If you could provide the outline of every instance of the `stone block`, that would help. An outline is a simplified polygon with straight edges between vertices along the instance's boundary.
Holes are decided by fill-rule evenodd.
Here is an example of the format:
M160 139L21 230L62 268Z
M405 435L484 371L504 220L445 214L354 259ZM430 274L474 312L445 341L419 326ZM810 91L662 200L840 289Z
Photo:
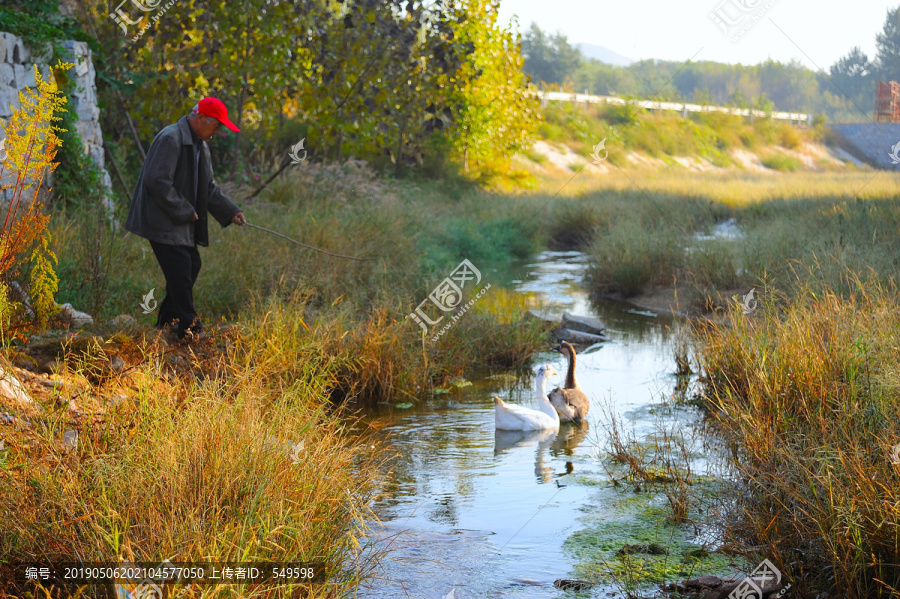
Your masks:
M105 160L103 147L99 145L91 145L89 148L88 154L92 160L99 168L103 169L105 166Z
M9 87L14 85L15 78L13 66L6 63L0 62L0 87Z
M23 40L19 39L18 46L20 52L19 57L20 62L24 64L32 60L32 53L29 48L25 46Z
M21 39L13 35L12 43L11 58L8 62L15 64L22 64L25 60L24 56L26 51ZM7 47L9 52L9 44Z
M3 43L5 47L5 62L11 64L15 63L14 55L18 38L14 35L7 33L3 33Z
M609 341L609 338L604 335L600 335L567 329L565 328L560 328L554 333L558 340L578 344L588 345L600 342Z
M94 144L98 141L95 138L95 130L93 126L94 124L89 121L84 121L78 120L75 124L76 131L85 144Z
M13 87L19 90L26 88L25 83L26 79L25 74L25 69L24 65L20 64L13 64L14 76L14 80Z
M596 335L602 335L606 332L606 327L600 320L593 317L576 315L565 312L563 315L563 327L569 329L588 333Z
M73 114L77 115L78 120L83 121L91 121L95 119L95 113L96 105L86 101L82 98L72 98L72 103L69 109Z
M27 64L23 66L24 71L22 88L32 88L37 86L36 81L34 69L34 64Z
M7 118L12 116L14 110L19 108L20 104L17 91L13 88L10 87L6 88L0 88L0 117Z

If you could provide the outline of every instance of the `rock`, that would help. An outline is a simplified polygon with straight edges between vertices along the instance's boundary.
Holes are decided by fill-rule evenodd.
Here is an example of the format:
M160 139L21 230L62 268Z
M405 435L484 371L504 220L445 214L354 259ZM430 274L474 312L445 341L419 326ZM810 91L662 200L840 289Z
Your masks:
M123 313L115 317L109 321L109 324L118 328L125 328L137 325L136 319L132 316L128 314Z
M558 340L578 344L590 345L595 343L609 341L609 338L605 336L562 328L554 332L554 334Z
M31 300L28 294L17 281L11 281L8 286L9 291L8 292L9 297L14 301L21 303L27 315L33 318L35 315L31 305ZM0 64L0 69L2 69L3 64Z
M12 87L17 91L22 90L27 87L26 84L26 72L25 67L21 64L13 64L13 70L14 74Z
M598 335L603 335L606 330L606 326L598 319L588 316L579 316L564 312L562 323L563 328Z
M114 372L120 373L124 370L125 366L125 362L122 358L118 356L113 356L110 361L110 366Z
M93 318L86 313L75 310L69 302L61 305L59 314L61 318L75 327L79 327L93 324Z
M65 384L60 381L54 381L50 379L27 372L21 372L20 374L24 380L42 385L51 389L61 387Z
M5 413L0 413L0 424L8 425L27 424L26 422L21 419L4 412Z
M528 310L525 314L524 319L527 321L537 321L549 327L559 325L559 319L553 317L546 313L536 310Z
M595 584L590 582L572 579L557 579L554 583L554 587L566 591L574 591L579 592L591 588Z
M682 583L685 587L694 589L713 588L719 588L724 582L721 578L714 576L701 576L692 580L687 580Z
M23 385L14 374L4 369L0 368L0 397L6 398L22 404L33 404L32 398L28 395L27 391Z
M64 448L68 451L75 449L77 445L78 435L77 431L73 430L68 430L64 433L62 441Z
M14 70L11 64L4 63L0 63L0 82L3 86L8 87L13 85L15 79Z
M23 78L21 84L23 87L30 88L36 87L37 83L36 82L35 72L33 64L26 64L23 68Z
M696 596L711 598L723 599L740 584L741 580L729 578L730 579L724 579L714 576L700 576L700 577L679 582L674 582L667 585L662 585L663 590Z

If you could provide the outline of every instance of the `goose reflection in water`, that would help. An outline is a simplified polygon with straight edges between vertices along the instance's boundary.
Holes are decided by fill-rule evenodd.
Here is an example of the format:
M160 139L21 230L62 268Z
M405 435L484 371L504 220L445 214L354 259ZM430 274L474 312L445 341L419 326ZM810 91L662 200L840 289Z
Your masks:
M495 430L494 456L499 456L512 450L536 445L534 463L534 473L538 483L550 483L555 479L574 473L574 464L570 461L565 462L565 472L555 473L552 467L547 465L546 455L548 451L553 458L560 455L573 456L577 447L586 437L588 429L588 423L580 425L564 425L558 430L514 431Z

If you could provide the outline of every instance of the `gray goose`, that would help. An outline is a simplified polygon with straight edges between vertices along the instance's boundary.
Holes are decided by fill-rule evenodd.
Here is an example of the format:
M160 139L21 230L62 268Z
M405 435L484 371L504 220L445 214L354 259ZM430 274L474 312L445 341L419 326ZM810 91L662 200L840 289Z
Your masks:
M568 361L568 367L564 387L558 387L549 393L550 402L559 414L561 422L573 422L581 425L590 408L590 400L577 384L575 376L576 352L570 343L564 341L553 349L567 357Z

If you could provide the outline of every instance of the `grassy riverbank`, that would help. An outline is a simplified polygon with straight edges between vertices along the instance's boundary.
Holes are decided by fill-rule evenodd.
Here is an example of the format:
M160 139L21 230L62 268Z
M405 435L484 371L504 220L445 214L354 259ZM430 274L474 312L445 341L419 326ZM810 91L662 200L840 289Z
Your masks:
M385 400L408 401L473 367L521 367L534 350L542 332L522 319L526 301L508 294L496 284L439 340L433 341L407 316L465 257L477 266L527 256L543 245L543 233L529 211L538 201L485 201L486 194L462 182L424 183L384 181L356 162L338 166L310 165L275 183L259 200L242 205L248 220L329 251L375 260L353 261L312 252L258 230L231 225L224 230L212 223L210 248L200 248L204 264L195 289L195 301L207 324L224 319L244 322L261 316L265 301L277 296L305 314L305 326L319 331L331 351L349 356L339 388L366 403ZM156 314L142 315L139 303L153 287L161 300L165 282L147 242L134 236L96 232L95 220L59 217L53 234L60 259L60 302L68 301L105 321L121 313L132 315L149 327ZM109 259L91 261L95 246L84 241L99 237ZM480 288L492 283L491 274L484 270Z
M21 421L1 430L5 446L0 458L0 560L108 562L155 562L264 561L317 563L324 585L255 589L245 584L234 588L244 596L285 596L336 597L353 588L374 555L360 556L358 541L367 515L366 506L380 458L352 440L328 406L328 393L342 365L340 356L328 355L314 335L299 335L299 314L286 304L270 303L259 319L216 334L217 346L171 347L133 327L108 338L77 336L61 347L58 341L35 342L45 353L61 353L52 389L39 384L42 379L21 372L35 401L14 411ZM12 585L3 589L17 597L32 586ZM23 573L18 571L0 576L8 586ZM197 586L186 596L201 596Z
M314 587L309 596L340 596L353 588L378 556L358 547L380 459L346 434L351 409L376 403L417 401L452 378L486 368L515 368L526 364L536 349L547 346L540 323L522 319L530 301L503 290L485 267L480 286L488 291L436 342L406 316L467 256L475 265L528 255L543 244L542 232L526 211L510 212L507 204L484 202L484 194L464 186L382 181L358 165L308 167L274 186L260 201L246 205L247 219L335 252L378 259L367 262L341 260L304 251L256 230L213 227L195 296L213 340L208 345L170 346L151 330L154 314L143 315L139 302L152 287L160 300L165 282L145 241L105 229L99 214L54 214L51 226L61 275L58 299L93 313L99 322L72 338L53 331L10 348L12 362L33 372L17 370L36 401L3 406L20 421L1 430L4 446L0 453L0 560L81 558L87 561L199 561L206 560L319 562L330 585ZM290 590L271 588L253 596L290 596Z
M697 314L717 313L718 319L697 325L703 403L727 444L736 483L732 501L719 497L717 523L724 526L724 542L754 564L768 557L802 597L827 592L833 596L866 597L892 596L899 587L897 514L898 465L893 453L900 442L897 369L898 291L894 283L899 256L896 194L897 174L878 172L777 175L677 175L657 173L610 180L601 191L589 192L570 202L573 223L578 222L589 241L591 287L597 294L629 298L639 303L668 296L661 304ZM742 315L730 297L747 292L755 286L760 303L753 315ZM734 218L738 234L710 236L715 225Z
M860 172L856 173L756 175L730 173L718 175L662 174L614 178L599 191L589 192L570 204L570 221L580 223L581 236L590 238L590 283L593 293L637 300L649 298L690 313L703 313L726 306L733 295L772 284L790 294L806 283L821 289L844 289L843 273L848 269L868 281L887 281L899 260L900 210L892 200L900 177L891 173ZM714 226L734 218L736 236L715 236Z
M33 424L6 435L0 491L9 557L72 555L140 560L230 558L239 549L253 548L239 559L301 559L321 555L334 585L315 592L337 595L353 586L369 565L355 546L379 459L351 441L331 403L356 398L356 406L415 401L452 379L485 367L507 368L525 365L536 350L547 346L538 324L521 318L531 301L502 290L484 266L480 286L493 286L436 342L406 317L466 257L476 266L527 256L543 247L586 248L592 259L590 281L595 293L631 296L676 289L680 304L702 311L726 305L732 293L773 283L789 298L829 289L848 291L887 279L897 258L896 209L890 204L897 176L874 172L762 175L733 172L699 175L635 171L604 176L540 181L531 192L503 195L450 180L441 183L380 180L362 166L350 162L342 166L303 166L244 209L248 220L334 252L378 259L365 262L342 260L308 252L257 230L213 227L195 297L210 330L224 318L238 326L218 332L207 350L172 349L153 340L150 315L142 315L139 303L152 287L162 297L163 279L145 241L106 230L97 215L55 215L51 224L60 264L60 302L68 301L105 321L124 312L138 321L121 332L100 323L91 330L104 337L51 350L65 386L39 398L39 408L18 412ZM695 239L731 217L745 236L735 239ZM16 348L19 365L47 369L49 354L32 363ZM725 373L750 357L730 363L705 363L707 371ZM129 374L109 374L113 356L123 357ZM224 496L214 517L203 510L206 499ZM80 432L74 449L61 441L68 429ZM190 524L170 529L162 524L177 515ZM853 283L845 276L849 267L864 283ZM248 480L238 485L235 471Z
M811 142L833 141L832 136L822 123L810 128L803 128L759 117L752 124L747 118L717 113L692 113L686 118L674 111L654 112L631 105L591 105L587 108L577 107L568 102L552 102L542 109L544 120L539 131L544 140L565 144L583 157L587 158L597 143L604 139L609 162L620 167L630 166L629 154L636 152L675 165L674 157L695 157L706 161L711 166L727 167L738 164L732 151L759 151L760 158L767 167L779 171L796 171L804 168L803 163L788 152ZM543 163L539 154L529 151L529 157Z
M702 328L699 358L703 367L704 399L729 444L739 485L739 501L731 512L729 536L753 554L773 560L802 596L826 590L834 596L861 597L893 597L900 586L900 537L896 524L900 519L900 463L895 454L900 438L900 381L897 370L900 321L896 287L865 282L849 271L840 292L803 288L790 299L772 294L757 316L747 317L733 311L727 325Z

